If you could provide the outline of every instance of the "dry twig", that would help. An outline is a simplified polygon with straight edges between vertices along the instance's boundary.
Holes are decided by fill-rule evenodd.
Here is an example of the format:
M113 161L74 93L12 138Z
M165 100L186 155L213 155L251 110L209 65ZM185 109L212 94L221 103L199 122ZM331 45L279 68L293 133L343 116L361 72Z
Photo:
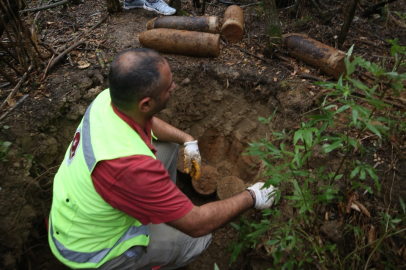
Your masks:
M22 10L18 13L23 14L25 14L29 12L33 12L37 11L44 10L56 7L67 3L71 1L72 0L64 0L50 5L38 7L36 8Z
M5 113L0 117L0 121L4 118L14 109L22 103L29 95L30 94L27 94L22 98L14 105Z
M25 71L25 73L18 83L0 107L0 111L5 107L7 103L9 103L12 98L21 85L25 80L30 71L31 71L32 67L31 65L26 73Z
M49 71L56 63L57 63L67 54L71 51L75 49L77 47L85 43L85 40L82 40L71 46L63 52L51 62L48 68Z

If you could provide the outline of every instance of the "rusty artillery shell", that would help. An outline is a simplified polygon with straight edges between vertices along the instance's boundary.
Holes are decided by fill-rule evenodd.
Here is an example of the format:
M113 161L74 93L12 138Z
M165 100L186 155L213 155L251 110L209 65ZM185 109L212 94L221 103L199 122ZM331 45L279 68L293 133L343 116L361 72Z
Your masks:
M217 183L217 197L221 200L223 200L231 197L240 192L244 191L245 187L243 180L240 179L234 176L226 176Z
M329 46L310 38L306 35L302 34L288 34L283 36L284 42L290 55L314 67L319 69L326 74L331 76L338 80L346 70L344 60L346 53Z
M197 56L205 56L218 57L220 50L220 39L219 34L213 34L190 31L160 28L146 31L140 33L139 38L140 43L144 46L155 50L162 53L179 54Z
M155 18L147 22L146 26L147 30L159 28L163 28L183 30L212 33L215 34L219 33L219 20L217 16L203 17L196 17L174 16L165 16L163 17Z
M202 171L201 177L195 181L192 180L192 185L195 191L199 194L203 196L209 196L215 193L217 188L217 183L220 179L219 178L219 174L215 168L210 166L202 166L201 169L201 173Z
M237 5L230 5L226 10L224 14L223 23L221 33L221 35L225 37L229 42L234 43L235 43L241 40L243 35L244 18L242 9Z

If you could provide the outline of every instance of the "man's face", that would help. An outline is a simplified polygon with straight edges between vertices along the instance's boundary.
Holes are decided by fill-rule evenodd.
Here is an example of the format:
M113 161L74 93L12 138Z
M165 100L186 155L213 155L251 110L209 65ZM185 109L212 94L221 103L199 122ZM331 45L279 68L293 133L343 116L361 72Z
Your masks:
M174 89L175 89L176 85L173 81L171 72L168 64L166 61L160 65L158 69L161 75L161 82L159 87L161 88L160 93L156 99L155 97L155 106L152 112L152 116L159 112L166 108L166 106L169 100L170 94Z

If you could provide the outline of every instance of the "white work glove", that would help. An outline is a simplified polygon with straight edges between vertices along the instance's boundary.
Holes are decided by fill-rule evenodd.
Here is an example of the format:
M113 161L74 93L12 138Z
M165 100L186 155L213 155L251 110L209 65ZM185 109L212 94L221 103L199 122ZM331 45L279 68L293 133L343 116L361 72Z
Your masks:
M196 139L195 141L187 142L184 143L185 148L184 149L184 170L185 172L190 174L191 175L193 180L197 180L200 178L201 172L201 158L198 146L198 143Z
M256 209L263 210L271 207L273 204L275 200L276 194L276 188L272 186L272 185L267 188L260 189L266 184L262 182L258 182L252 186L247 188L247 190L250 190L255 193L255 206L254 206Z

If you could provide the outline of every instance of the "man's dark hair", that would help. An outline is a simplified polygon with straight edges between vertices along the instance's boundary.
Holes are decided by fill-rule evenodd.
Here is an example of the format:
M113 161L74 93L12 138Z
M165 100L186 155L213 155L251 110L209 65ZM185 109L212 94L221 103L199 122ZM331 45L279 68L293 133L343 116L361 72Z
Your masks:
M159 84L161 80L161 76L158 70L159 65L164 63L164 58L157 52L151 49L140 48L136 49L128 49L118 54L111 64L109 75L109 81L110 95L113 103L118 109L128 110L132 109L136 103L146 97L157 99L159 94Z

